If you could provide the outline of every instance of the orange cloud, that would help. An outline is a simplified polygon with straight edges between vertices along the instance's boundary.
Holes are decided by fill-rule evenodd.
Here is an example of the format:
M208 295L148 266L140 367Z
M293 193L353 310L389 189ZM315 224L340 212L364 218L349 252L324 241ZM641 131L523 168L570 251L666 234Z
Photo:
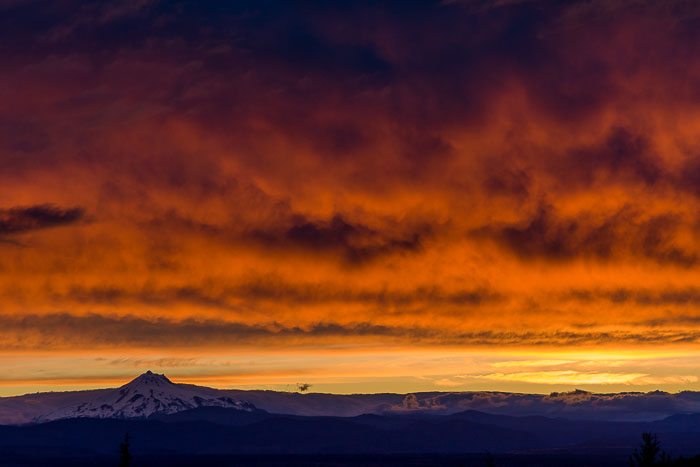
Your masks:
M0 53L0 352L30 353L47 349L68 353L120 348L217 352L234 348L305 349L489 349L647 349L653 345L684 351L697 343L700 331L698 280L700 184L697 93L697 6L684 2L568 2L421 2L401 7L355 3L335 7L232 4L213 12L198 3L140 2L136 5L85 7L70 1L38 9L31 1L1 5L0 25L11 42ZM562 384L645 377L660 382L673 375L576 369L562 362L563 373L548 381Z

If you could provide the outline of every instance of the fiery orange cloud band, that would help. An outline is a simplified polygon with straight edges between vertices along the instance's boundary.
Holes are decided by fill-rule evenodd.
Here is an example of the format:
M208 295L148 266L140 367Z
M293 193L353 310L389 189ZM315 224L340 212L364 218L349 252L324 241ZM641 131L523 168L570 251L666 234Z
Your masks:
M402 7L356 2L335 6L237 3L217 10L192 2L150 1L104 5L67 1L36 9L32 1L0 2L0 30L5 30L0 63L0 352L29 353L49 349L69 353L115 348L215 350L309 348L559 348L694 348L700 337L700 216L700 139L698 6L690 2L617 1L613 2L412 2Z

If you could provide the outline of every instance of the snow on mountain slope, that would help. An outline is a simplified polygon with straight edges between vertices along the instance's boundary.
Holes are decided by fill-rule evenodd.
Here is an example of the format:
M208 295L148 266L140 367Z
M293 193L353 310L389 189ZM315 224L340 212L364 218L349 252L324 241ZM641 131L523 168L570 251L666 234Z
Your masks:
M34 422L44 422L66 418L144 418L156 413L164 413L168 414L203 406L216 406L251 411L256 407L247 402L236 400L215 389L190 385L173 383L165 375L152 373L148 371L120 388L101 393L97 397L53 411L47 414L36 417Z
M36 393L20 396L0 397L0 425L49 421L69 417L98 417L107 418L146 417L155 412L172 413L200 406L217 406L248 410L259 408L271 413L304 415L349 416L371 413L428 411L432 413L449 414L470 410L507 415L540 415L573 419L615 420L656 420L680 413L700 413L700 392L685 391L673 394L664 392L596 394L578 390L546 395L481 391L471 392L419 392L411 394L350 394L296 393L261 390L218 389L170 382L165 376L146 373L120 388L81 391Z
M0 397L0 425L18 425L30 423L39 416L54 411L58 408L77 404L86 400L90 400L114 390L115 389L100 389L76 391L32 393L18 396Z

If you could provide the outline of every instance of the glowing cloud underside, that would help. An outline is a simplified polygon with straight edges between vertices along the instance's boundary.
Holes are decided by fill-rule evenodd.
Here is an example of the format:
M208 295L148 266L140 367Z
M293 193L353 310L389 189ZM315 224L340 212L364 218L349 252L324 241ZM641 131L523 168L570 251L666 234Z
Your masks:
M40 6L33 1L0 2L0 263L0 367L13 377L0 381L2 394L20 392L44 381L43 388L112 383L147 367L185 379L223 385L314 385L314 390L491 388L547 390L572 385L699 388L694 348L700 341L700 137L700 97L694 84L700 79L700 7L691 2L430 2L378 5L361 1L337 5L243 2L214 6L195 2L148 1L86 4L75 0ZM602 351L600 359L559 357L573 351ZM604 357L624 351L628 358Z

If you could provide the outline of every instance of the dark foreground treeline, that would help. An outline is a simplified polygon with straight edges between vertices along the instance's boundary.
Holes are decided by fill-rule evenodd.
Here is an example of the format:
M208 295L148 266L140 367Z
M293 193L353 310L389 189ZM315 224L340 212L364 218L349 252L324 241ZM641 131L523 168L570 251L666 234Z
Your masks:
M388 467L426 467L430 466L451 467L613 467L627 466L627 458L623 456L610 457L591 455L547 454L501 454L490 456L483 454L380 454L368 455L364 454L352 455L225 455L151 455L135 456L129 467L152 467L157 466L180 467L191 466L214 467ZM89 458L43 457L25 458L18 460L6 459L0 462L1 466L54 466L58 467L119 466L118 454L113 455Z
M200 408L185 412L146 420L72 419L27 426L0 426L0 465L119 465L119 452L126 433L130 435L128 450L133 459L129 465L317 465L332 466L359 465L546 466L600 466L627 465L636 448L641 460L636 465L700 465L693 457L700 452L700 415L679 415L655 422L576 421L541 417L513 417L469 411L447 416L412 414L365 415L357 417L306 417L271 414L263 411L245 412L233 409ZM649 448L639 447L640 435L643 431L657 433L653 463L648 464Z
M650 433L642 433L642 442L630 457L629 462L630 467L679 467L700 466L700 455L691 458L681 457L675 459L665 451L661 449L660 443L656 434Z
M532 454L518 454L508 453L491 455L478 453L476 454L399 454L293 455L271 455L267 454L251 455L212 455L208 454L168 455L144 455L135 457L128 465L134 467L168 466L173 467L195 466L276 467L358 467L422 467L433 466L456 467L618 467L630 465L628 456L618 455L607 456L593 454L589 455L558 453ZM1 466L55 466L59 467L108 466L119 466L119 455L93 457L55 457L39 456L17 459L8 458L0 460ZM700 457L676 459L671 467L689 467L700 466ZM650 464L661 466L665 464Z

